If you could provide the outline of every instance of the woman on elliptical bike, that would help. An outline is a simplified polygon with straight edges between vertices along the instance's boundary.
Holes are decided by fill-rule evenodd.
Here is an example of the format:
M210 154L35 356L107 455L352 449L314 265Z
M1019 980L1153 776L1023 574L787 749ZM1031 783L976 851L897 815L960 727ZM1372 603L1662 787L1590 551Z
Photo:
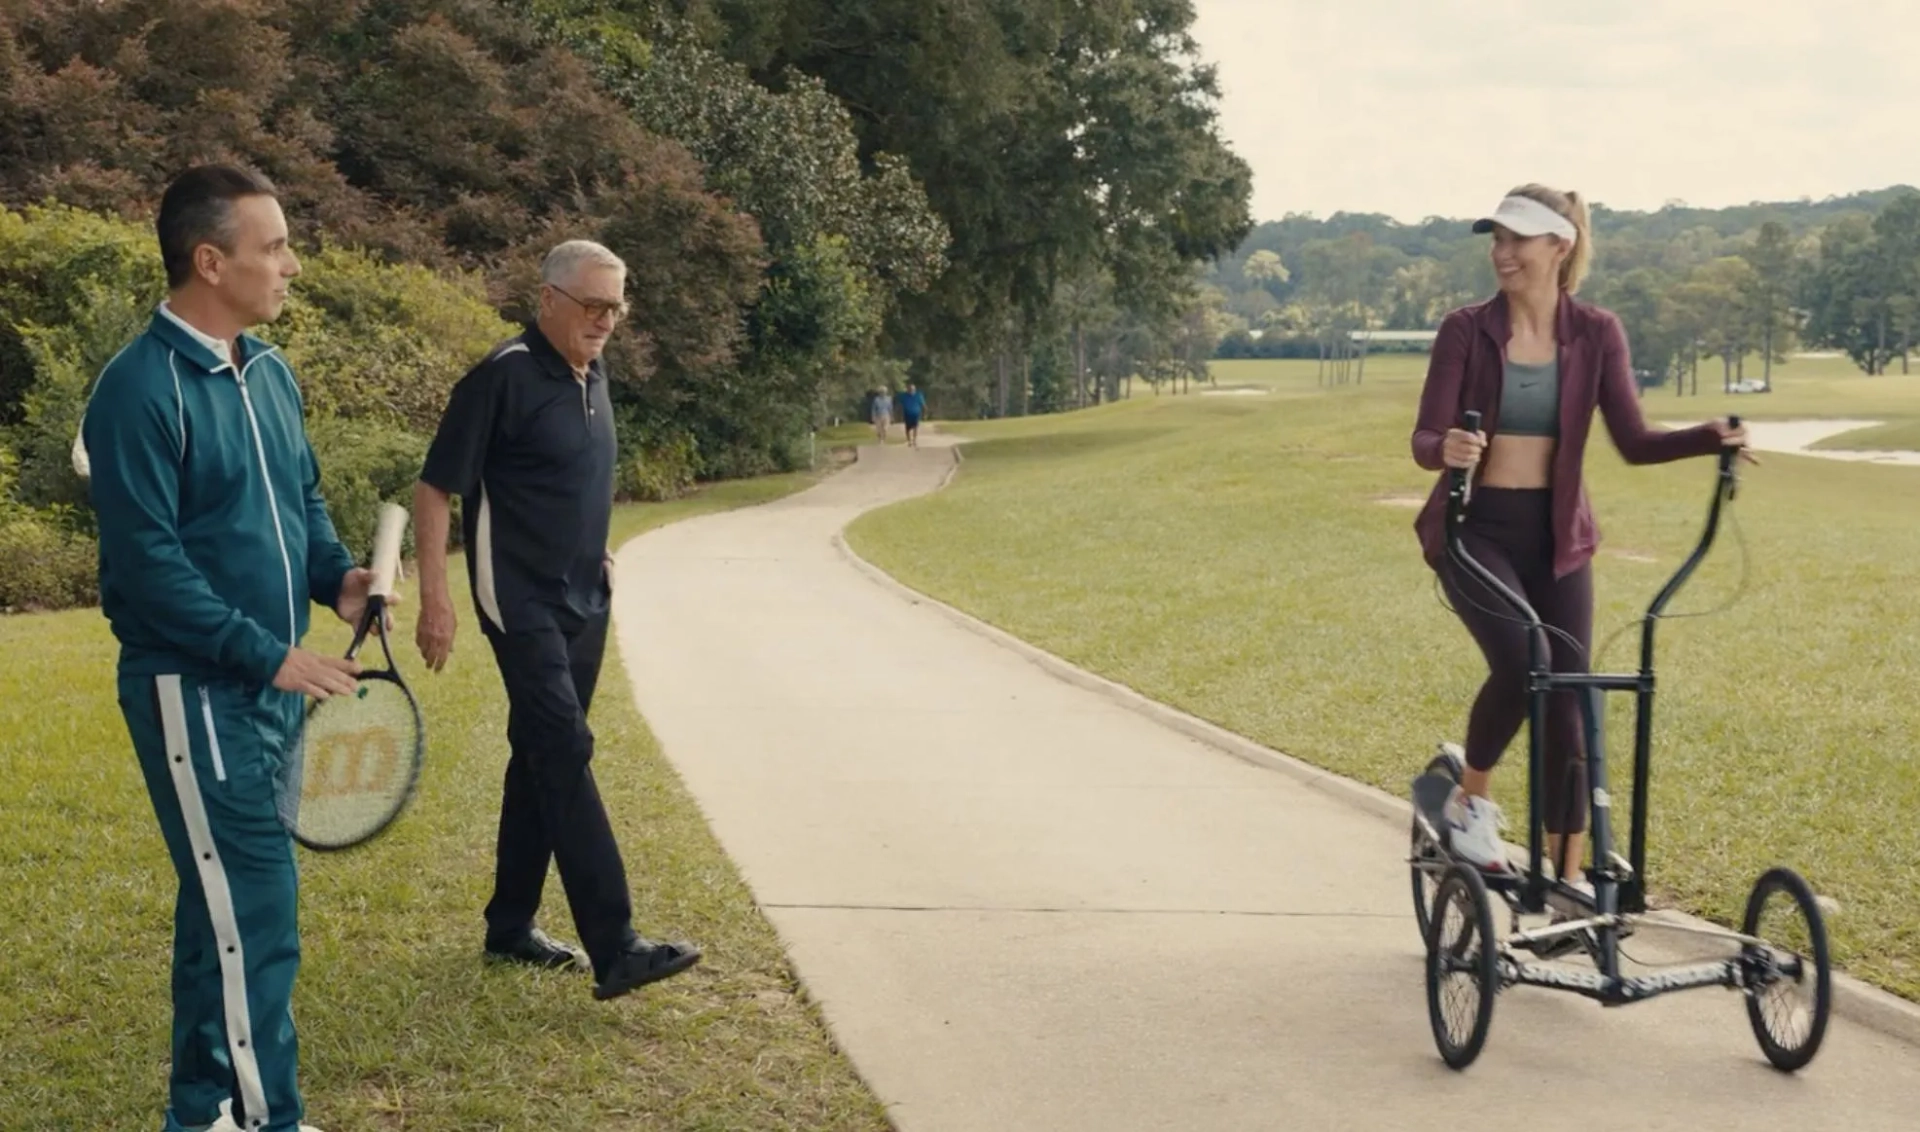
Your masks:
M1498 832L1499 811L1488 795L1491 772L1527 717L1529 650L1526 624L1495 593L1448 561L1444 531L1449 468L1472 468L1471 497L1460 538L1469 553L1529 603L1548 627L1545 653L1556 673L1589 671L1594 597L1590 564L1599 537L1582 480L1583 459L1594 410L1598 407L1615 447L1629 464L1644 465L1715 454L1726 445L1745 447L1746 431L1721 420L1678 431L1650 428L1643 419L1624 328L1614 313L1574 298L1593 260L1589 209L1577 194L1532 184L1515 188L1472 231L1493 236L1490 255L1499 282L1496 296L1449 312L1438 330L1411 440L1414 460L1424 469L1443 472L1415 523L1424 556L1485 658L1489 672L1468 714L1463 780L1445 809L1454 853L1493 875L1513 869ZM1584 737L1575 692L1557 691L1550 697L1544 751L1545 856L1565 883L1584 888L1584 838L1588 813ZM1482 413L1482 431L1472 434L1457 427L1467 409Z

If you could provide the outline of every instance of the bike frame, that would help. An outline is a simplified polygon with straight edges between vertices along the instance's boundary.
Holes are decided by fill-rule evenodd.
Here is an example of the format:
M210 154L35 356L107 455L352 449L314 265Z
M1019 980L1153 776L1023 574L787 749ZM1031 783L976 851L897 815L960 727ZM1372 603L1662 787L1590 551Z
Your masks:
M1472 557L1459 537L1472 493L1469 469L1452 469L1446 516L1447 557L1501 598L1529 627L1529 864L1518 898L1522 911L1541 914L1550 888L1578 905L1590 907L1599 919L1601 977L1617 981L1617 915L1646 911L1646 833L1655 676L1654 669L1654 629L1664 610L1705 557L1714 541L1723 505L1735 496L1737 448L1727 447L1718 456L1718 475L1704 532L1695 549L1654 598L1642 622L1640 671L1629 674L1555 673L1546 658L1546 629L1530 603ZM1591 900L1556 877L1549 885L1542 870L1544 737L1549 695L1559 690L1577 690L1586 742L1591 816L1589 835L1595 867L1589 871L1595 894ZM1637 701L1629 860L1622 862L1614 851L1604 734L1604 694L1613 691L1633 692ZM1479 431L1480 413L1467 411L1462 426L1469 432Z

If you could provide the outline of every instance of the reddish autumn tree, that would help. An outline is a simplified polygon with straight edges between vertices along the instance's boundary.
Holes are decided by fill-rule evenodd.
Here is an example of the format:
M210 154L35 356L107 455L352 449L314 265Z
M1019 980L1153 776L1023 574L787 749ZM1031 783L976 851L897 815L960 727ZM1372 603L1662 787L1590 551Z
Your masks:
M631 263L635 316L618 350L627 378L643 378L656 368L683 390L730 362L741 341L742 307L753 300L764 261L754 220L703 187L702 170L682 146L642 129L568 50L545 44L500 5L453 0L0 0L0 202L58 201L129 216L147 216L170 176L195 161L234 160L255 164L281 185L295 235L307 244L342 243L370 248L392 259L482 270L494 300L512 314L529 294L539 256L562 234L600 237Z

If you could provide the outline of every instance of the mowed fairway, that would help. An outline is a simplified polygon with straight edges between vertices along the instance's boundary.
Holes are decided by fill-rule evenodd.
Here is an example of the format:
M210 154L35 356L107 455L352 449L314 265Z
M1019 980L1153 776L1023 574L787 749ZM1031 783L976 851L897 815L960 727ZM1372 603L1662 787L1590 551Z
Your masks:
M301 855L304 964L295 997L309 1115L319 1127L350 1132L527 1132L539 1128L628 1130L885 1129L889 1123L797 990L779 942L634 709L628 682L611 643L591 716L598 740L595 772L622 840L642 933L686 935L706 948L706 962L686 976L611 1004L591 1001L589 976L487 968L480 960L480 911L489 892L501 777L506 761L505 706L490 654L461 596L461 633L450 668L436 677L423 671L411 644L413 605L399 611L400 663L420 694L429 729L429 759L414 809L380 842L346 855ZM114 700L114 642L98 611L0 618L0 646L10 658L0 684L0 917L8 926L0 982L0 1130L24 1132L156 1128L167 1096L169 961L175 882ZM796 476L726 485L673 504L624 508L616 514L616 543L656 524L707 511L765 501L813 482ZM550 877L541 921L557 935L575 939L558 877ZM344 649L346 627L316 610L311 646ZM464 595L465 564L455 561L452 575Z
M1413 465L1408 444L1425 358L1370 358L1364 385L1317 389L1313 362L1219 363L1219 385L1262 388L1262 395L1156 396L1138 384L1132 400L1075 415L950 426L970 439L961 473L945 492L868 515L849 529L853 548L907 583L1107 677L1293 755L1402 795L1439 739L1457 739L1485 667L1465 631L1442 605L1410 524L1434 477ZM1838 904L1828 915L1837 961L1855 974L1920 999L1920 469L1761 453L1714 551L1669 613L1718 613L1665 620L1659 630L1650 870L1659 900L1737 924L1752 883L1771 864L1792 864ZM1638 664L1637 617L1698 537L1714 483L1710 460L1632 469L1619 460L1597 419L1587 467L1602 536L1596 647L1622 628L1597 667L1628 672ZM1904 428L1920 420L1920 377L1857 378L1843 361L1806 360L1778 368L1772 396L1721 396L1704 370L1700 398L1652 390L1643 402L1649 419L1828 417L1879 420ZM1614 697L1609 725L1622 853L1632 746L1631 699ZM1496 785L1517 843L1525 840L1525 740L1515 741Z

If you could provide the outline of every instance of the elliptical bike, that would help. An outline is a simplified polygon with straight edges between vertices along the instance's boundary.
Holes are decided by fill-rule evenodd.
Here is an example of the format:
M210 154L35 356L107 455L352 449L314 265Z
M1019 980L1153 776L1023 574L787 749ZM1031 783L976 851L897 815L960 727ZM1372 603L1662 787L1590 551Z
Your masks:
M1550 672L1544 624L1527 601L1471 557L1459 536L1471 495L1468 469L1452 469L1446 519L1448 556L1487 587L1531 630L1528 683L1529 833L1526 863L1505 875L1491 874L1451 854L1444 810L1465 769L1461 749L1445 743L1414 783L1410 865L1416 917L1426 945L1426 991L1433 1036L1444 1063L1457 1070L1471 1066L1485 1046L1497 994L1515 984L1567 991L1616 1007L1676 991L1717 986L1742 991L1753 1031L1767 1061L1786 1073L1804 1068L1820 1049L1830 1014L1832 994L1829 948L1822 912L1813 890L1797 872L1781 866L1766 871L1752 888L1740 931L1660 922L1660 929L1713 936L1737 945L1739 954L1714 962L1665 967L1643 975L1622 974L1620 941L1647 917L1646 841L1655 677L1653 644L1656 623L1712 546L1722 511L1737 494L1736 448L1722 450L1704 534L1691 554L1653 599L1642 622L1640 671L1624 674ZM1543 752L1548 696L1569 689L1578 693L1587 752L1589 797L1574 804L1591 804L1591 894L1548 875L1543 866ZM1631 692L1637 699L1629 854L1624 859L1615 851L1602 696L1608 692ZM1780 948L1759 936L1762 918L1778 896L1806 921L1796 947ZM1579 916L1522 931L1520 916L1546 913L1549 895ZM1497 894L1511 909L1511 932L1497 939L1492 898ZM1592 971L1545 962L1582 951ZM1811 994L1804 1010L1781 1009L1781 1000L1799 992ZM1480 413L1464 412L1463 428L1478 432Z

